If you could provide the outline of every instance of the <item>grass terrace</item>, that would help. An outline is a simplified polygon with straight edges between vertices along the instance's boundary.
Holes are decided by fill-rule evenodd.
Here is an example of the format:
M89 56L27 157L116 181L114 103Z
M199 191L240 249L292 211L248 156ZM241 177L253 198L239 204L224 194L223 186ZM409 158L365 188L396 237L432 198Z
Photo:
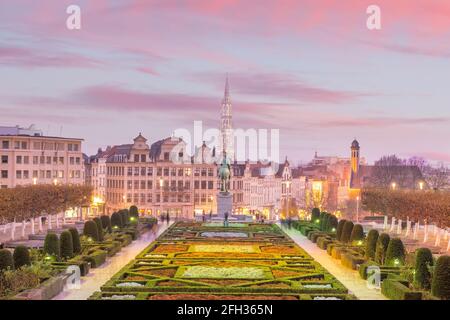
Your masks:
M259 299L270 300L319 300L323 299L338 300L355 299L344 286L290 239L278 226L269 224L245 224L239 223L239 227L231 226L227 228L217 224L206 223L178 222L167 230L144 250L132 261L102 286L101 292L97 292L89 299L100 300L168 300L179 299L202 300L255 300Z

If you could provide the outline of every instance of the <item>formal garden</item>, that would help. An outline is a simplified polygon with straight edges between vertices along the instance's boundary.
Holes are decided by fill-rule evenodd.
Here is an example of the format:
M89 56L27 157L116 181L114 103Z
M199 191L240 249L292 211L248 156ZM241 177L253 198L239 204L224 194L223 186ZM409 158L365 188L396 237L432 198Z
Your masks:
M355 299L343 285L290 239L277 225L271 224L241 223L231 223L226 227L219 223L177 222L162 234L133 260L101 287L101 292L97 292L89 299L98 300L177 300L181 299L196 300L237 300L241 299L286 300L344 300Z
M334 215L313 208L310 221L293 221L292 226L323 250L350 270L357 270L361 278L365 280L369 278L369 282L374 286L381 283L381 292L385 297L395 300L428 300L441 299L446 300L450 299L450 255L433 255L429 247L418 248L413 251L408 251L400 238L392 237L387 233L380 232L374 229L364 232L362 225L343 219L338 221Z
M114 213L110 216L105 215L91 220L85 221L80 230L74 227L64 230L59 234L51 232L47 233L42 248L30 248L20 245L13 249L0 249L0 299L41 300L51 299L63 290L69 276L73 272L75 267L78 271L80 276L86 276L92 268L97 268L103 265L109 257L113 256L126 246L139 237L140 233L157 223L156 219L139 217L137 208L133 206L128 209L124 209Z

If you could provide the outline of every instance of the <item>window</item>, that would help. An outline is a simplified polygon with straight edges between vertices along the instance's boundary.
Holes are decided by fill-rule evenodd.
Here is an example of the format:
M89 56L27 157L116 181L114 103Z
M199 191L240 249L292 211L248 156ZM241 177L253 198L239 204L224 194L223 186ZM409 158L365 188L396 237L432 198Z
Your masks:
M132 189L133 183L133 181L131 180L127 180L127 189Z
M145 203L146 198L146 194L145 193L141 193L140 196L140 203L143 204Z
M141 162L146 162L146 156L147 155L143 154L141 156Z
M78 166L81 162L81 158L80 157L76 157L76 163Z
M152 167L148 167L147 171L147 175L150 176L154 175L153 174L153 168Z
M54 156L53 159L53 164L55 164L55 166L58 162L58 157Z
M33 164L36 165L39 163L39 157L37 156L33 156Z
M138 168L140 167L135 167L134 170L134 176L139 176L140 169Z
M64 177L64 171L63 170L59 170L58 173L58 178L63 179Z
M139 189L139 181L134 181L134 189Z
M140 171L140 175L143 176L147 175L146 174L146 170L147 168L146 167L142 167Z
M2 149L9 149L9 141L2 141Z
M201 169L201 176L204 177L207 175L207 170L205 169Z
M64 163L64 157L59 157L59 164L63 165Z
M51 156L47 156L46 158L46 162L47 164L51 164L52 157Z
M22 164L22 156L16 156L16 163L18 164Z
M142 180L140 183L140 188L145 190L146 188L146 181Z
M150 180L148 181L147 182L147 189L152 189L153 185L152 181Z
M34 142L33 145L33 149L36 150L41 150L42 147L41 142Z
M152 194L150 193L148 194L147 195L147 201L148 203L152 203Z
M181 176L179 177L183 176L183 169L178 169L178 176Z
M1 178L6 179L8 178L8 171L6 170L2 170L1 173Z
M128 176L132 176L132 174L133 170L132 172L132 167L127 167L127 174Z
M213 181L208 181L208 189L213 189Z
M15 141L14 144L14 149L20 149L20 141Z
M164 161L169 161L169 152L165 152L164 155Z
M169 168L164 168L164 176L169 176Z
M197 181L194 181L194 189L197 189L195 190L199 189L199 185L200 185L199 181L195 180Z
M139 162L139 155L135 154L134 157L134 162Z
M162 168L158 167L157 170L157 176L161 176L162 174Z
M206 181L201 181L201 189L205 190L206 188Z
M45 162L45 157L44 156L40 156L40 164L44 164Z
M22 171L21 170L17 170L16 173L16 179L21 179L22 177Z
M213 176L213 169L212 168L208 168L208 176Z
M30 171L26 170L24 171L23 172L23 178L25 179L29 179L29 172Z
M21 149L27 149L27 142L22 141L21 144Z
M70 165L74 165L74 157L70 157L69 159Z
M36 178L37 180L38 176L38 171L37 170L33 170L33 178Z
M199 176L200 174L200 169L199 168L195 168L194 172L194 176Z
M1 163L3 164L7 164L8 162L8 156L6 155L2 155L1 158Z
M80 178L81 176L80 172L81 171L77 170L75 172L75 178Z

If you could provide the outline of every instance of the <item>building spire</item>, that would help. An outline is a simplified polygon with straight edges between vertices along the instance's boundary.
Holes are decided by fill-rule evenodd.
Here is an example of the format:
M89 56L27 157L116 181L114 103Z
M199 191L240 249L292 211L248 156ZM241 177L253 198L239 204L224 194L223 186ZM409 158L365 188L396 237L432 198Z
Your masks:
M221 107L221 120L220 124L221 136L221 151L229 157L230 161L234 158L233 136L232 125L232 107L230 95L230 91L228 74L227 72L225 86L224 95Z
M229 83L228 72L226 75L226 81L225 85L224 98L225 99L229 98Z

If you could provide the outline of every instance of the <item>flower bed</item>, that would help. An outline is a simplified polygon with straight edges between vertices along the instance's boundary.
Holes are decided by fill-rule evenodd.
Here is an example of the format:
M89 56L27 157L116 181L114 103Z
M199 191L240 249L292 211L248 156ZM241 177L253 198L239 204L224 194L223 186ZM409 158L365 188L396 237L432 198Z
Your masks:
M103 293L93 294L92 299L111 299L115 295L118 299L129 294L139 300L174 299L202 299L206 300L273 299L304 300L323 299L353 299L353 296L347 294L347 289L308 255L304 250L299 247L276 226L252 224L240 228L239 232L214 225L195 223L176 223L140 254L102 287ZM179 238L183 234L211 235L207 242L202 236ZM236 237L236 233L249 234L247 239ZM235 234L224 241L223 233ZM260 234L261 238L255 236Z

